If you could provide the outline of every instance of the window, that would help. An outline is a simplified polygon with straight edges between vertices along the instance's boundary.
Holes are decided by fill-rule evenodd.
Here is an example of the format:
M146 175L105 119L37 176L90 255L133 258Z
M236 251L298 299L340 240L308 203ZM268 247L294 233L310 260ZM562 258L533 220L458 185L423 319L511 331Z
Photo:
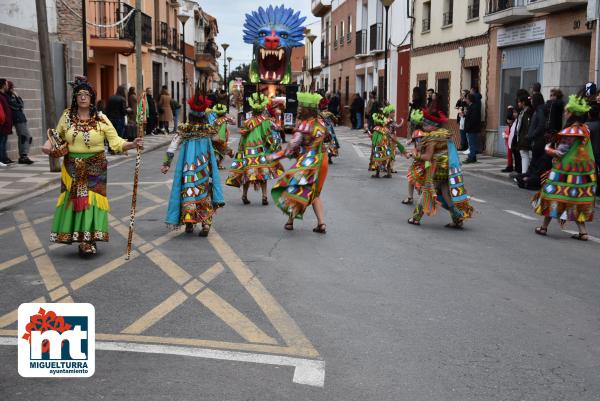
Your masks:
M334 41L334 49L337 49L338 44L337 31L337 25L334 25L334 35L333 33Z
M442 79L438 79L437 82L438 104L444 113L448 114L449 98L450 82L450 78L444 78Z
M423 3L423 7L422 28L422 32L428 32L430 31L431 21L431 3L432 2L428 1Z
M443 26L447 26L452 25L453 21L453 0L445 0L444 5L443 22Z
M352 16L348 16L347 38L347 42L349 43L351 42L352 34Z
M336 91L336 81L337 80L333 79L333 92L335 95Z
M342 46L344 45L344 41L345 37L344 32L344 21L341 21L340 26L340 38L339 45Z
M468 20L477 19L479 18L480 6L480 0L470 0L468 7L468 14L467 18Z
M349 102L349 76L346 76L345 81L345 101L347 105Z
M122 85L127 84L127 66L124 64L120 64L119 67L119 81L120 79L119 85Z

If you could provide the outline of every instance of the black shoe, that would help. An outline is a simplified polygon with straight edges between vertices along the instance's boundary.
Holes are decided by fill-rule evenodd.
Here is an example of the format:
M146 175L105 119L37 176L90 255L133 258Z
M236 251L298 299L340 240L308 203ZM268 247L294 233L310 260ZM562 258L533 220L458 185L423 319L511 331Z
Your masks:
M463 164L470 164L477 163L477 160L469 159L467 159L463 161Z
M507 167L503 169L502 168L501 172L508 173L509 173L513 172L513 168L511 167Z
M8 158L4 160L2 160L2 163L6 164L10 164L14 163L14 161Z
M29 165L34 163L35 162L28 158L28 156L23 156L18 159L18 164L27 164Z

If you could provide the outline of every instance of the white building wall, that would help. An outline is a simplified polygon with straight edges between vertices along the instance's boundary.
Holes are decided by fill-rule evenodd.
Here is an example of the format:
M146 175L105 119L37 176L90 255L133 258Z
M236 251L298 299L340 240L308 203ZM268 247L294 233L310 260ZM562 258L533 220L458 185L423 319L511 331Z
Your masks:
M35 0L0 0L0 23L30 31L37 32L37 21L36 4ZM47 0L46 4L48 20L48 29L50 34L57 33L56 0Z

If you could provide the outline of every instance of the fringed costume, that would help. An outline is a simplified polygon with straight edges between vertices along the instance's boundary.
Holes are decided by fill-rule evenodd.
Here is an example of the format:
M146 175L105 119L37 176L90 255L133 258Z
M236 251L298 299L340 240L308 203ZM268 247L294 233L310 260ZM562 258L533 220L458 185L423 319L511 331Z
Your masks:
M105 156L104 142L108 141L110 148L120 154L126 141L119 137L115 129L106 116L96 112L94 108L90 108L91 117L85 121L78 118L76 98L82 92L91 98L90 102L94 105L95 95L92 88L83 77L77 77L73 90L74 96L72 107L63 113L55 130L68 147L68 152L64 157L61 172L61 192L56 205L50 238L52 242L69 244L75 242L80 242L80 253L91 255L96 253L96 241L109 241L108 225L109 202L107 196L107 160Z
M182 225L186 225L186 231L191 232L195 224L202 224L201 236L207 235L213 220L215 210L225 205L218 169L218 160L213 142L222 146L223 142L213 126L205 122L202 110L206 105L206 99L195 97L190 100L190 123L179 125L177 133L174 137L167 151L163 165L169 167L176 151L180 147L180 154L176 165L166 218L166 224L171 229L177 229Z
M319 102L319 118L324 122L327 129L327 134L324 141L324 144L327 151L328 159L329 163L333 163L332 161L333 157L339 157L339 151L340 145L335 132L335 124L337 120L336 116L327 109L329 102L325 97Z
M590 134L587 125L576 123L558 133L558 138L554 148L547 149L548 153L554 157L552 168L544 181L540 190L534 197L532 202L535 212L542 216L558 219L563 224L568 221L583 223L593 220L597 180L594 157L590 139Z
M381 172L386 173L386 177L391 177L391 169L392 149L394 145L391 140L389 128L385 124L385 118L381 115L375 112L373 119L376 125L374 127L371 136L372 145L369 166L369 171L375 171L375 175L372 177L378 177Z
M272 153L277 146L273 139L271 130L273 122L271 119L261 115L262 111L266 105L265 96L261 95L253 104L254 116L244 122L244 126L240 130L241 136L238 149L234 156L231 167L229 176L226 181L226 185L237 187L250 183L255 185L272 179L276 179L283 174L284 170L281 164L276 161L268 161L267 156Z
M228 125L236 123L231 117L227 115L227 107L218 103L212 110L216 115L212 125L217 132L217 135L213 143L218 160L219 169L221 169L221 163L225 155L233 156L233 150L229 148L229 143L230 133Z

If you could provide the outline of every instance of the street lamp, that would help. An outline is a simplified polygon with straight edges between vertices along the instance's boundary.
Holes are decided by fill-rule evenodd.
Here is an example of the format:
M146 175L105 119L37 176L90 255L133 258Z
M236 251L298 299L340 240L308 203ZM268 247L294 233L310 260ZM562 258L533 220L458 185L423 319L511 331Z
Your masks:
M226 87L225 87L227 98L227 107L229 110L230 101L229 86L227 82L226 83ZM228 69L231 73L231 65L232 57L227 57L228 65Z
M186 66L185 43L185 25L190 16L185 14L180 13L176 16L182 25L182 56L183 88L183 120L182 118L183 123L187 123L187 113L186 90Z
M227 49L229 46L229 44L225 43L224 43L221 45L224 51L224 56L223 54L224 60L224 66L223 64L224 70L224 88L226 92L227 82L227 67L226 58L227 60L226 53Z
M389 10L390 6L394 3L394 0L382 0L382 3L385 8L386 15L385 24L385 43L384 66L384 89L383 87L384 93L384 101L388 100L387 99L387 93L388 71L388 26L388 22Z
M310 86L312 89L313 85L313 67L314 69L313 60L313 43L317 36L311 33L307 37L311 44L310 52L311 56L310 55L311 61L311 66L310 73L311 81Z

